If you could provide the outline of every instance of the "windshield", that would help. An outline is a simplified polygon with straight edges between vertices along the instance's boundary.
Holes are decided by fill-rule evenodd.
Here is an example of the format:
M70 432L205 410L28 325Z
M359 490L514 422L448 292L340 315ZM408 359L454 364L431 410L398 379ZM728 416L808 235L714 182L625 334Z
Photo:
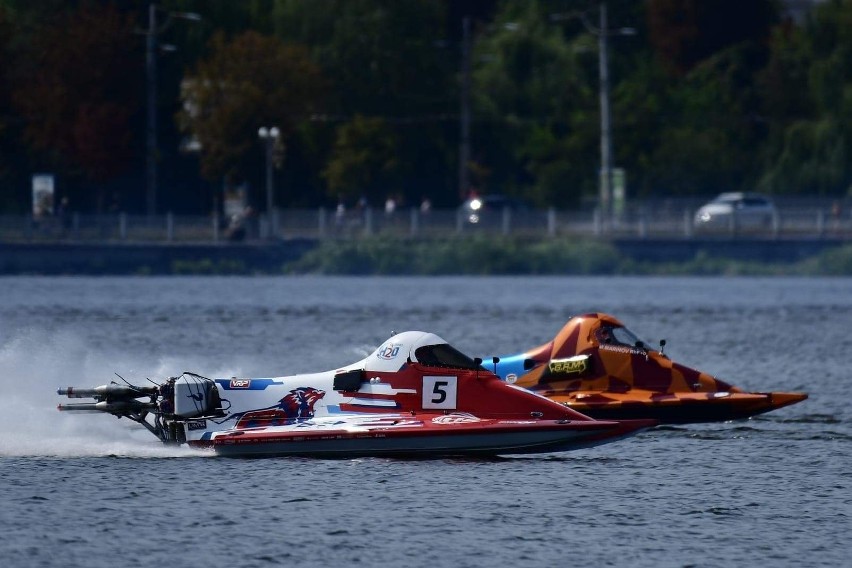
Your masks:
M648 345L625 327L617 327L603 326L598 332L598 338L601 343L615 345L624 345L632 347L647 347Z
M418 361L424 365L428 366L447 367L463 369L474 369L481 368L469 357L460 352L448 344L439 344L419 347L415 352L415 356Z

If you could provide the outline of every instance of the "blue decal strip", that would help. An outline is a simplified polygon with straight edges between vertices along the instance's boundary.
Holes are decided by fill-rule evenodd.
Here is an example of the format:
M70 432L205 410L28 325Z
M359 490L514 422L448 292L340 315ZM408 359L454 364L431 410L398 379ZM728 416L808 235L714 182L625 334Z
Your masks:
M230 391L249 390L264 390L268 387L275 385L279 385L284 383L270 378L254 378L250 379L214 379L218 386L224 390ZM234 386L235 383L240 384L240 386Z

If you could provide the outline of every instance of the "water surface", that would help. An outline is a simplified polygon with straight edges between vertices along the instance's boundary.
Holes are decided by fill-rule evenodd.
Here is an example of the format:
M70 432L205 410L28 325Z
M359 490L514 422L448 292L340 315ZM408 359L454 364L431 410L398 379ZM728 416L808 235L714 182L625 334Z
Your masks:
M845 566L852 551L852 443L849 356L852 351L852 279L765 278L350 278L318 277L204 278L13 278L0 278L0 393L5 404L0 418L1 556L9 566L219 565L270 566L308 562L329 565L472 567L521 562L535 566ZM211 376L287 374L335 368L365 356L392 333L412 329L434 332L471 356L511 353L547 342L572 315L591 311L612 313L648 343L667 338L670 357L751 390L806 390L810 400L748 421L654 429L627 440L570 453L487 460L294 459L226 460L160 446L149 433L112 416L58 414L56 387L102 384L120 374L132 381L159 379L188 370Z

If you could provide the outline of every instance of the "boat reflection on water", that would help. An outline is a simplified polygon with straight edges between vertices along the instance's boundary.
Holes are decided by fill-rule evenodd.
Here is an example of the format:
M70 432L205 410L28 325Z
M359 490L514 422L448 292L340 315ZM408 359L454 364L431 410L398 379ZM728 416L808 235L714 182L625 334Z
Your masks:
M664 354L665 341L661 341L659 350L652 348L633 334L615 317L601 313L589 313L571 319L551 341L522 353L500 357L494 368L495 373L508 382L524 387L589 416L609 420L652 418L662 423L675 424L721 421L746 418L806 400L808 394L784 392L748 392L710 375L674 362Z

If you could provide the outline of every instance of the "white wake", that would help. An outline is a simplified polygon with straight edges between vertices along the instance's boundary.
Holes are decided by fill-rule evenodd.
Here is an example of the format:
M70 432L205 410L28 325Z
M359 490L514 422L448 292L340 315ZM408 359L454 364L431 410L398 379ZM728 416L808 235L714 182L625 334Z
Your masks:
M177 374L196 363L165 358L155 361L144 360L132 353L108 352L86 345L82 339L67 331L21 330L0 339L0 456L54 456L58 457L99 456L170 457L201 455L184 447L166 447L141 426L127 419L119 419L104 413L78 413L57 411L58 403L83 402L87 400L71 400L57 394L57 389L70 386L89 387L121 380L113 372L117 372L135 384L147 383L146 376L156 381ZM229 370L222 370L221 377L240 374Z

